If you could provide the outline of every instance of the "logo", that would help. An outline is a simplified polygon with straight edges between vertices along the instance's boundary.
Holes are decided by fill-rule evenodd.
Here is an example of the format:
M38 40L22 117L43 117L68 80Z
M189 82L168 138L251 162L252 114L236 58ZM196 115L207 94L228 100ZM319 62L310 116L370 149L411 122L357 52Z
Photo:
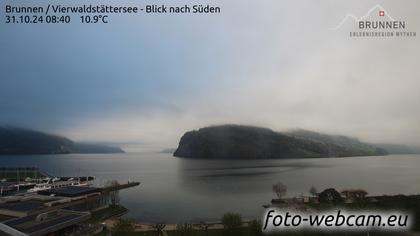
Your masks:
M380 12L379 10L379 16L385 16L385 11L381 10Z
M351 38L405 38L416 37L416 31L409 30L409 25L407 21L400 17L397 18L393 16L379 4L369 9L365 15L359 17L351 13L349 13L344 17L340 23L333 27L329 28L329 30L344 32Z

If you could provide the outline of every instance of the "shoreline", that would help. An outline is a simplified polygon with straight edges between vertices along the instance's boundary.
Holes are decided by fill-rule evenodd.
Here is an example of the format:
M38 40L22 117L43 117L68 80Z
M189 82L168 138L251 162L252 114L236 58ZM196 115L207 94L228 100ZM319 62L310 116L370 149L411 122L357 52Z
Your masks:
M178 224L176 223L167 223L169 224L161 223L140 222L136 222L134 225L134 231L137 232L143 232L154 231L156 230L155 225L159 224L164 225L163 231L172 231L176 230ZM198 230L204 230L203 225L206 225L208 230L220 229L224 229L224 225L220 222L198 223L191 223L193 229ZM113 217L104 221L103 220L102 225L106 226L107 229L111 229L114 225L119 219L121 217ZM241 226L239 227L249 227L251 221L243 221Z

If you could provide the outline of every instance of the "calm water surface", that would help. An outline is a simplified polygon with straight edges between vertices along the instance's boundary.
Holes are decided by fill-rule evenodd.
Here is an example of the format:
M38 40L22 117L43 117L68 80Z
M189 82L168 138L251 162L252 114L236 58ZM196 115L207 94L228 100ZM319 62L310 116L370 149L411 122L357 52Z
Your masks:
M339 189L352 188L364 188L371 194L420 194L420 155L394 155L382 157L368 157L274 160L214 160L196 160L173 158L170 153L148 153L110 154L35 155L25 156L0 156L0 166L4 167L23 166L36 166L53 175L93 175L97 177L95 185L101 185L108 180L116 179L122 182L129 180L141 181L141 186L121 191L121 203L130 210L129 216L145 222L194 222L202 220L218 220L224 213L229 211L241 213L244 218L251 219L258 217L262 211L262 205L269 203L274 196L270 189L273 184L280 181L288 186L288 196L295 196L308 193L309 188L313 185L320 190L330 187Z

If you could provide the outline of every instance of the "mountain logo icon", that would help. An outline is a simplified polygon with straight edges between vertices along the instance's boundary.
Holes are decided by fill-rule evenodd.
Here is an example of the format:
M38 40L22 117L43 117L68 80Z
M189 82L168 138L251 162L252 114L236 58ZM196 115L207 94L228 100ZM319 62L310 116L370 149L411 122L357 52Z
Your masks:
M356 22L366 20L370 18L378 16L381 17L385 17L389 20L392 21L396 21L385 9L385 8L378 4L368 10L365 15L361 16L356 16L356 15L352 13L348 13L342 20L339 24L334 27L330 27L329 30L337 30L341 28L348 20Z

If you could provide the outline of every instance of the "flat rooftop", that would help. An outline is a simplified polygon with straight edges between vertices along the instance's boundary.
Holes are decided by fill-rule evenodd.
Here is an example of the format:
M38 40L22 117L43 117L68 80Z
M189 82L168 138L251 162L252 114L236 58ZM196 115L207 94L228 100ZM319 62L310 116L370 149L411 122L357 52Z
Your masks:
M81 212L69 211L61 210L56 212L45 214L38 215L34 215L18 218L6 221L2 223L3 225L0 224L0 231L4 230L8 227L21 232L27 235L34 236L42 235L54 232L63 229L72 225L77 224L89 219L90 215L89 213Z
M46 195L50 196L51 195L65 197L76 197L93 193L102 192L101 188L90 187L82 186L69 186L67 187L66 187L51 189L46 190L38 191L38 194L42 195Z
M46 202L34 200L29 200L27 201L12 202L4 203L0 203L0 209L13 211L24 212L28 212L38 210L44 208L44 203Z

